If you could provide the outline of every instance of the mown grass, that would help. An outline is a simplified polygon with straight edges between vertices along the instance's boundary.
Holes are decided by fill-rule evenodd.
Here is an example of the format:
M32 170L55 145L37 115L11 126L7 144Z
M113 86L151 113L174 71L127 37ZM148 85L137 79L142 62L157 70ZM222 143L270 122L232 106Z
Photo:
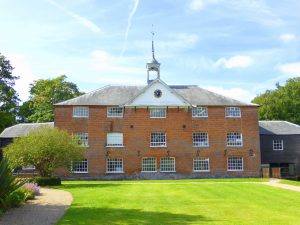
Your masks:
M299 224L300 218L300 193L287 190L270 187L259 183L245 183L253 180L244 179L239 182L221 182L223 179L213 182L210 178L207 183L203 180L151 181L117 181L113 182L97 181L75 181L63 182L63 186L57 188L71 192L74 198L74 200L70 208L58 224L63 225L67 225L86 224L90 225L97 224L110 224L114 225L129 224L137 224L141 225L150 224L160 225L212 224L233 224L231 225L253 224L257 225L264 224L275 224L282 225Z
M281 180L280 183L292 185L296 186L300 186L300 181L285 180Z

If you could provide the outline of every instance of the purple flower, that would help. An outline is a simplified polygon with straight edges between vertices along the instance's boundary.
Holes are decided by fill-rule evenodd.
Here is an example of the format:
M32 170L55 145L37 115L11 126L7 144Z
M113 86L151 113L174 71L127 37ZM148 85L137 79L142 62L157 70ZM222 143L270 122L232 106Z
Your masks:
M40 193L40 187L35 183L27 183L23 185L23 188L29 191L30 191L35 195L41 194Z

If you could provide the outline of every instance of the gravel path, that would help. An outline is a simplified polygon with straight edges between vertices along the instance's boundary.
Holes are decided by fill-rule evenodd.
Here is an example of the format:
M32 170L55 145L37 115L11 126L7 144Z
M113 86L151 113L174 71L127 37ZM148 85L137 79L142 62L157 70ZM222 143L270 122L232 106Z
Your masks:
M52 225L56 223L63 215L65 211L70 205L73 199L71 194L68 192L60 190L41 188L41 194L34 200L27 201L25 205L21 207L17 208L10 209L5 213L0 221L0 225Z
M300 186L295 186L286 184L278 183L281 181L278 179L272 179L268 182L264 182L262 183L273 187L277 187L289 190L300 192Z

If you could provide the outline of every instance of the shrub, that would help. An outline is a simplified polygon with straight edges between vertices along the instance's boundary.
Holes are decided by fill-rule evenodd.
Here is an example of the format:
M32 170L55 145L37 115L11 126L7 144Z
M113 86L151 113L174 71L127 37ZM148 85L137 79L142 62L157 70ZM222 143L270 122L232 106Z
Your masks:
M39 195L40 193L40 188L37 183L27 183L23 185L22 188L23 189L31 192L35 195Z
M35 198L35 194L31 191L23 188L19 189L25 194L25 201L29 200L33 200Z
M13 177L12 172L9 168L8 164L7 159L3 158L0 163L0 208L4 209L8 207L9 207L9 203L8 198L12 192L13 192L23 185L26 182L23 180L16 180L14 176Z
M25 197L26 197L24 192L20 190L17 190L13 192L8 196L7 203L8 203L10 207L17 207L21 206L24 202L25 201Z
M56 177L35 177L34 180L39 186L54 186L61 185L61 179Z

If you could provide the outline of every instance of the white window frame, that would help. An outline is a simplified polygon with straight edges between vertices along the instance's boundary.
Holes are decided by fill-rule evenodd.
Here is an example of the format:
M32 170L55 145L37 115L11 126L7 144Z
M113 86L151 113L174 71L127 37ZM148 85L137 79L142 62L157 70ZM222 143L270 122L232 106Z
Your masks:
M276 139L274 140L273 141L273 150L276 151L280 151L284 150L283 140L281 139L282 140Z
M210 172L210 165L209 158L201 157L197 157L199 158L194 158L193 161L193 172ZM200 166L198 167L204 166L205 163L207 163L207 169L203 170L199 169L195 169L196 166Z
M176 172L176 161L175 157L164 157L160 158L160 172ZM164 166L163 161L166 160L168 159L170 160L171 158L173 162L171 162L173 165L173 169L171 170L165 170L168 166L169 168L171 164L169 164L169 161L168 163L169 165L165 165Z
M153 157L146 157L142 158L142 171L140 172L145 172L149 173L153 172L157 172L157 158ZM146 160L151 161L149 162L145 162ZM150 169L155 168L155 170L152 170Z
M71 161L71 172L75 174L87 174L88 172L88 161L86 158L85 160L79 161ZM75 163L80 164L79 169L77 167L77 170L74 170L74 166L73 164Z
M227 147L243 147L243 136L241 132L231 132L227 133L226 137L227 143ZM236 135L240 135L240 138L235 137L233 136L238 136ZM241 141L239 142L235 140L237 140L240 139Z
M79 140L79 145L83 147L87 147L89 146L88 133L81 132L78 132L74 133L74 136L79 139L78 142Z
M196 106L198 107L193 107L192 110L192 117L195 118L207 118L208 116L208 107Z
M85 106L74 106L73 109L73 118L88 118L89 116L89 107Z
M150 135L150 147L167 147L167 136L165 132L151 132ZM156 138L159 139L159 141L152 141L152 137L154 135L156 135L161 136ZM164 142L160 140L162 140L162 139L166 140Z
M107 143L106 147L124 147L124 140L123 133L115 132L110 132L112 133L107 133ZM118 140L119 137L121 141L119 143L111 141L111 139Z
M106 159L106 173L124 173L124 162L122 158L110 158ZM111 167L109 166L118 166L116 165L121 165L121 167L118 167L122 169L120 170L111 170Z
M29 166L22 166L22 170L27 171L31 170L35 170L36 168L36 167L32 165L27 165Z
M241 118L241 108L239 107L225 107L225 117L228 118Z
M227 171L243 171L244 169L243 157L239 157L233 156L232 157L228 157L227 160ZM229 161L230 163L230 159L241 159L241 169L240 167L236 162L230 166Z
M193 143L193 147L209 147L209 140L208 133L206 132L194 132L192 138ZM205 137L206 137L206 141L200 141ZM195 136L197 135L201 135L199 137Z
M150 117L151 118L166 118L167 112L166 108L164 107L154 107L156 108L151 108L149 109Z
M112 107L107 107L107 117L110 118L119 118L123 117L124 113L124 109L123 107L119 107L116 106ZM121 109L121 113L119 112Z

